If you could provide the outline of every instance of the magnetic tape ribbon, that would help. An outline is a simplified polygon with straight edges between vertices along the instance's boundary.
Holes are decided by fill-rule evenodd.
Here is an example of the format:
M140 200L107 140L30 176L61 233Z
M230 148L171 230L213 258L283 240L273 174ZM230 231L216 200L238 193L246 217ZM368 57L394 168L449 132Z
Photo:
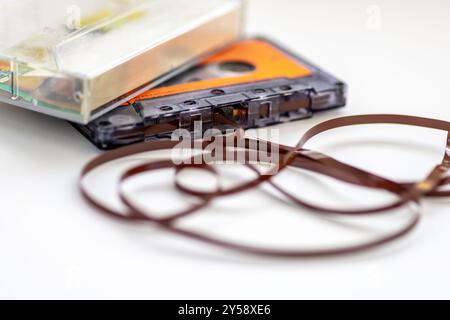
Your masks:
M119 219L140 222L151 222L170 232L209 244L244 253L276 257L317 257L353 253L378 247L398 239L412 231L421 219L420 200L425 197L450 197L450 192L441 189L450 183L450 179L447 175L450 170L450 122L402 115L365 115L339 118L321 123L307 131L295 147L286 146L259 140L245 139L245 165L257 174L256 178L250 181L229 189L218 187L210 192L202 192L189 188L182 184L178 178L179 174L187 169L201 170L209 172L218 177L218 173L212 165L204 162L192 161L199 164L176 164L170 160L150 162L135 167L126 171L120 178L119 195L128 210L126 215L109 208L94 198L86 189L83 182L85 177L95 169L111 161L137 154L152 151L171 149L177 146L179 142L171 141L154 141L130 146L104 153L86 165L81 174L80 187L82 194L89 203L102 212ZM411 211L410 217L401 228L365 242L346 246L310 250L306 249L288 250L251 246L218 239L203 233L182 228L176 225L177 220L187 217L207 207L216 198L228 196L251 190L267 182L297 206L306 208L320 214L348 215L352 216L382 214L386 214L391 210L413 204L418 209ZM305 149L305 145L310 139L326 131L342 127L367 124L394 124L416 126L445 131L448 135L445 155L441 164L437 165L425 179L416 183L399 183L379 176L343 163L321 153ZM359 186L388 191L397 197L396 201L387 205L371 209L349 210L326 208L308 202L274 182L273 177L288 167L298 168L316 173ZM180 192L197 197L200 203L165 218L159 218L150 212L145 212L136 206L124 192L122 186L128 179L147 172L163 169L174 169L176 176L174 184ZM268 144L268 151L279 150L281 157L277 171L262 175L249 160L252 153L256 152L260 143ZM199 145L191 141L191 148L204 150L211 142L203 140ZM229 125L233 123L217 113L214 120ZM234 138L239 139L240 129ZM224 140L224 148L230 148ZM225 155L223 160L227 160Z

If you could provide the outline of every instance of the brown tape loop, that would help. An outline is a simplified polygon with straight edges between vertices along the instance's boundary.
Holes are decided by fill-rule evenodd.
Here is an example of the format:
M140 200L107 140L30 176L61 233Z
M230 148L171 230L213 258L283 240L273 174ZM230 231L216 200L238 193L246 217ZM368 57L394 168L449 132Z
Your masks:
M149 163L133 168L125 172L120 179L119 196L129 211L124 215L117 211L110 209L95 199L85 188L83 181L88 174L105 163L139 153L174 148L179 142L159 141L129 146L103 154L89 163L81 173L80 188L85 199L95 207L105 213L124 220L137 221L149 221L157 224L162 228L173 233L192 239L239 252L278 257L313 257L352 253L374 248L398 239L413 230L420 220L420 212L415 210L411 212L410 219L399 229L371 240L357 244L338 248L334 247L314 250L282 250L251 246L222 240L197 232L176 227L177 220L184 219L206 207L216 198L235 194L254 189L264 183L269 183L284 196L297 205L322 214L358 215L373 214L384 214L409 204L419 207L420 201L424 196L437 197L450 196L450 191L440 190L450 183L450 179L447 175L450 167L450 122L416 117L396 115L368 115L347 117L327 121L312 128L302 137L295 148L262 141L245 139L245 165L257 174L258 178L229 189L218 188L209 192L193 190L181 184L177 178L174 182L175 186L179 191L198 198L198 204L163 219L157 218L154 214L140 210L123 191L122 184L131 178L146 172L172 168L178 176L184 169L205 170L217 176L217 172L212 165L204 162L190 165L178 165L169 160ZM377 124L381 123L410 125L446 131L448 135L446 150L443 161L422 181L414 183L399 183L348 165L318 152L304 149L307 142L321 133L337 128L354 125ZM397 196L398 200L386 206L371 209L349 210L326 208L314 205L287 191L273 181L272 177L288 167L299 168L363 187L385 190ZM281 155L278 171L274 170L271 175L262 175L249 160L251 155L256 152L261 143L268 144L268 153L278 149ZM199 149L204 151L210 142L205 140L198 144L191 142L191 150ZM224 141L224 147L239 152L235 145L230 146ZM216 121L221 119L220 115L216 115ZM238 139L239 133L233 138ZM222 160L227 160L226 154ZM226 124L230 125L228 119Z
M197 204L174 214L166 216L165 218L159 218L148 211L144 212L138 209L124 192L123 188L121 187L126 180L144 173L154 171L165 169L178 169L174 165L172 161L160 161L156 162L147 163L143 165L135 167L125 172L120 179L119 196L122 202L129 208L130 208L135 215L143 217L153 222L158 223L165 224L195 213L204 208L209 204L212 198L205 198ZM182 165L183 168L187 168L191 167L200 168L217 175L217 171L213 167L204 165L200 167L191 165Z

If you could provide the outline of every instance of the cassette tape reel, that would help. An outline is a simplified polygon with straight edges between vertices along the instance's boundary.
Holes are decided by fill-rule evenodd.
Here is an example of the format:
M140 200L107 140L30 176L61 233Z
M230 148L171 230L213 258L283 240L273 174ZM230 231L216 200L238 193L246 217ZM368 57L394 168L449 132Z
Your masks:
M242 40L202 60L193 67L166 82L159 87L152 89L85 126L76 124L75 127L97 146L102 149L110 149L134 143L152 140L169 138L176 129L186 129L195 134L203 134L194 129L195 122L201 122L202 132L213 128L223 131L230 128L225 121L218 121L215 115L220 114L221 119L228 119L244 128L257 128L310 117L315 112L346 106L346 84L302 58L294 55L267 39L254 38Z

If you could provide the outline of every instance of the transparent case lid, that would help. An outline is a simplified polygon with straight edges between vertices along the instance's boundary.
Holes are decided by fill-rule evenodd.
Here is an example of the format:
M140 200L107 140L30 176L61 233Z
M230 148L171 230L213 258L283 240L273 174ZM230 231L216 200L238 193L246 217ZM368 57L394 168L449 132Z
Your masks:
M0 100L73 121L85 123L170 76L177 68L202 54L231 42L240 35L242 16L242 1L235 0L41 0L0 0Z

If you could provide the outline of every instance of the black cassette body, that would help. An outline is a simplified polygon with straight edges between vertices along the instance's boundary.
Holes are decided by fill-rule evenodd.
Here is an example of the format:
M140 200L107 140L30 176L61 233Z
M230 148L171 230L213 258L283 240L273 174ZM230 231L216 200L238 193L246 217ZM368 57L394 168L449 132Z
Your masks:
M291 53L267 39L257 38L242 40L201 61L194 67L158 87L147 92L126 104L117 108L87 125L73 124L80 132L101 149L111 149L134 143L158 139L170 139L173 132L178 129L186 129L196 135L200 135L207 130L212 128L224 131L231 128L226 122L216 120L215 114L220 114L222 119L228 119L244 128L257 128L307 118L317 112L345 106L347 86L343 82L304 59ZM201 122L201 133L194 124Z

